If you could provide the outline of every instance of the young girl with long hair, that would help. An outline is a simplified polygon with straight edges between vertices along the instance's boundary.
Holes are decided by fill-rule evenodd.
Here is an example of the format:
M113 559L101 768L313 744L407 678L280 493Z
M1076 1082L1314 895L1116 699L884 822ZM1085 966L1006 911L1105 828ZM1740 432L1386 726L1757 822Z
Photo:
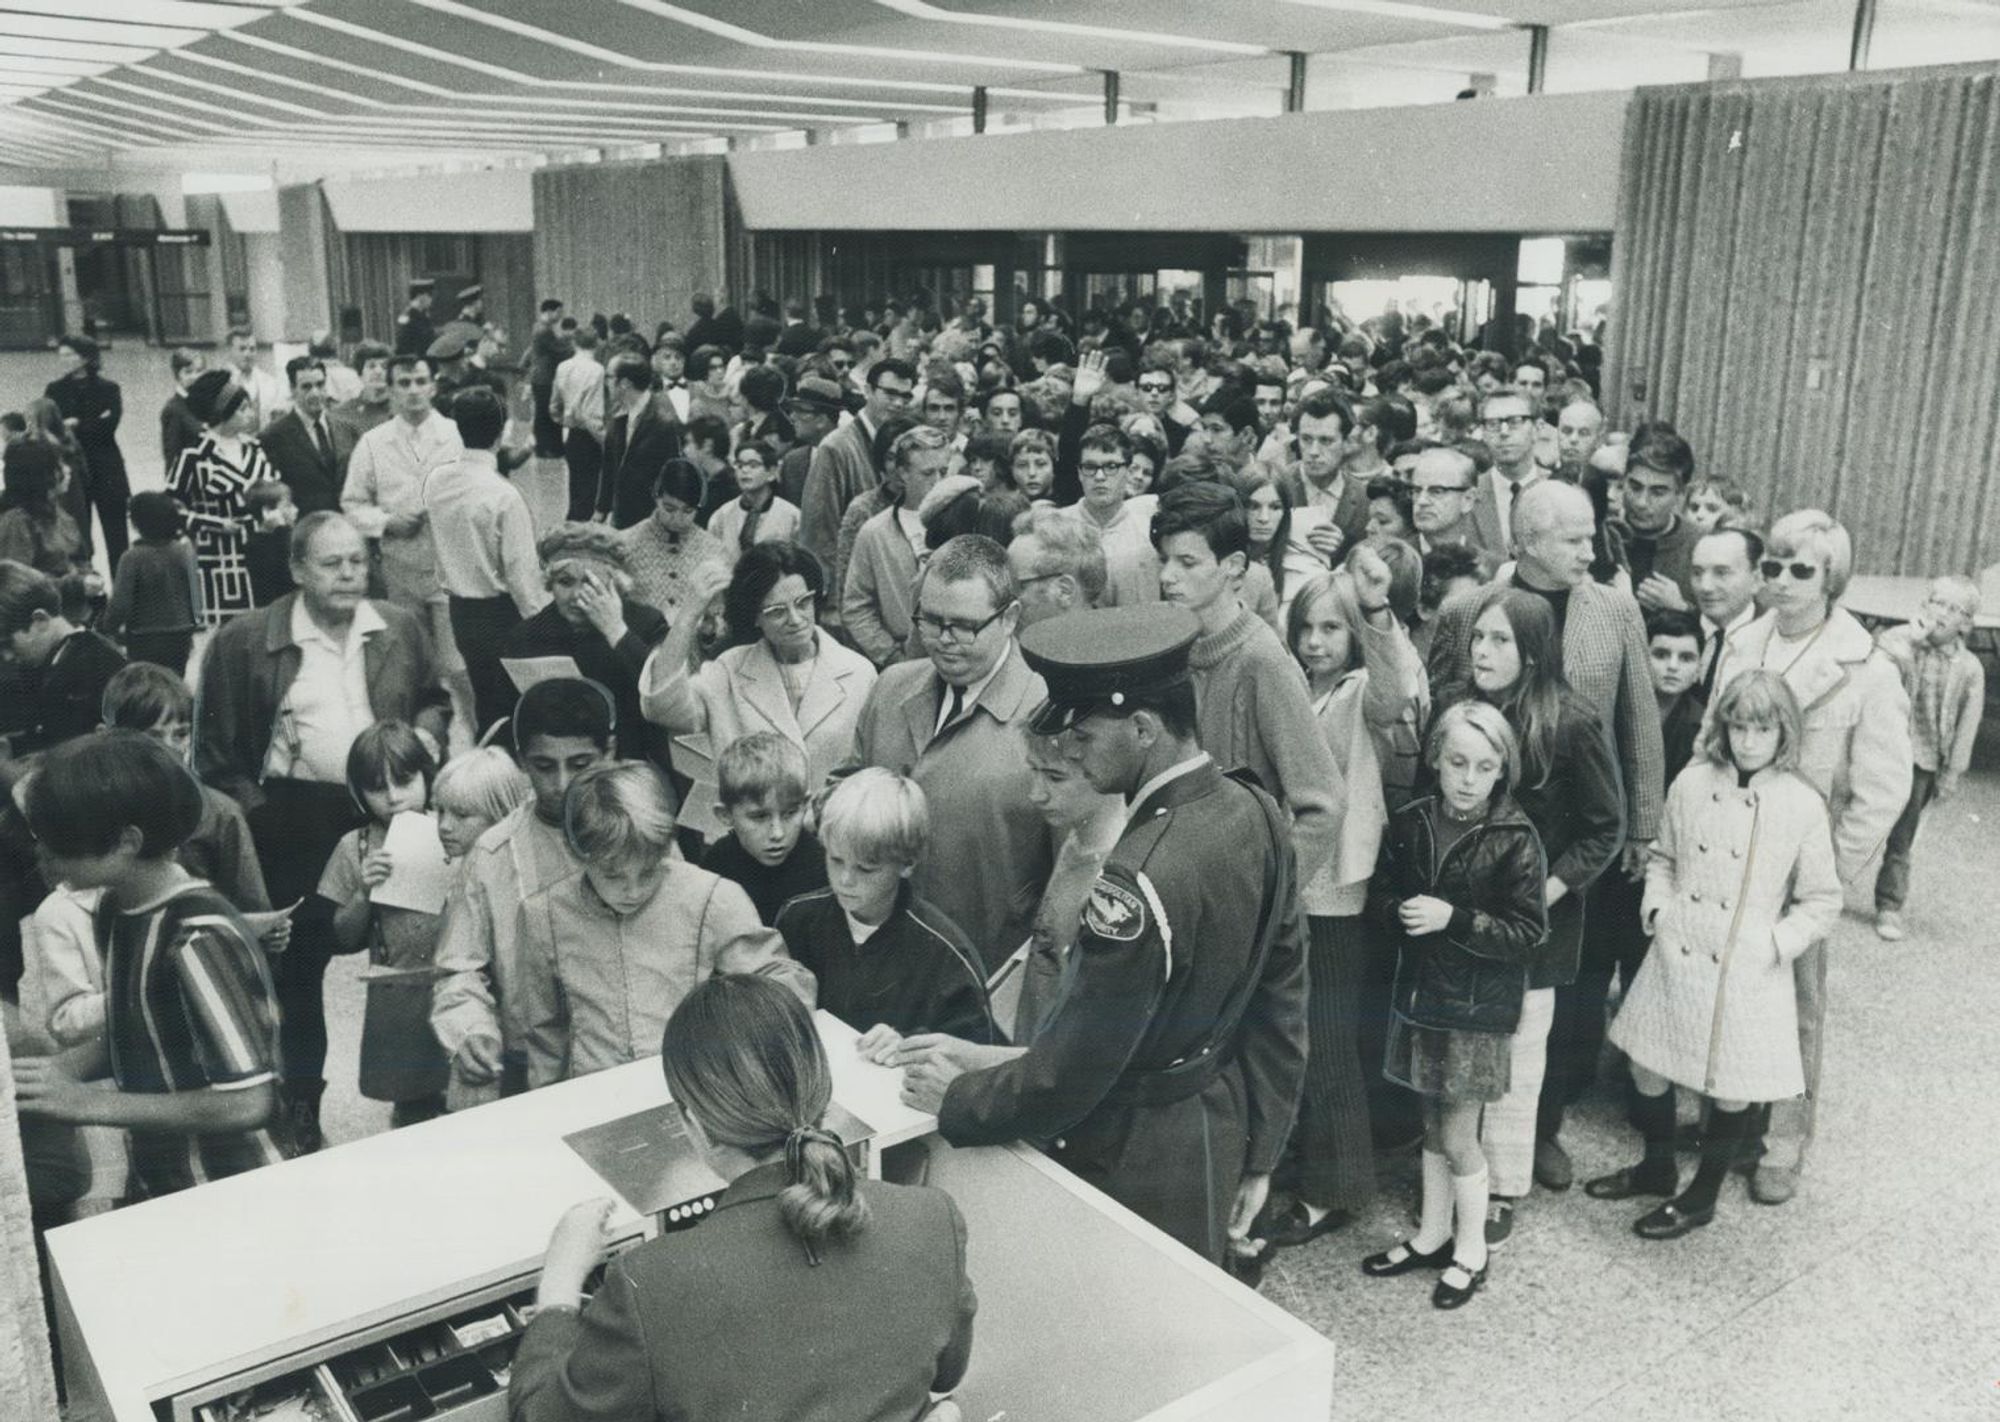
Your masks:
M1712 1221L1722 1184L1753 1118L1752 1104L1794 1098L1807 1089L1798 1037L1793 962L1828 933L1842 910L1842 891L1825 803L1798 771L1804 720L1795 696L1780 675L1761 670L1742 673L1723 690L1707 747L1672 784L1649 862L1641 919L1655 939L1611 1028L1611 1041L1628 1054L1637 1095L1633 1113L1645 1143L1641 1162L1586 1183L1593 1198L1673 1197L1632 1224L1642 1239L1673 1240ZM1677 1192L1674 1084L1700 1093L1710 1104L1700 1163L1688 1189Z
M1413 735L1428 715L1428 687L1424 669L1388 606L1389 570L1372 548L1357 547L1344 570L1307 579L1290 606L1287 645L1306 674L1315 716L1339 772L1341 820L1334 858L1304 885L1300 895L1308 926L1308 1073L1292 1144L1291 1205L1274 1210L1257 1234L1279 1246L1300 1245L1343 1224L1373 1198L1373 1171L1368 1102L1358 1043L1368 953L1361 916L1388 814L1382 775L1382 741Z
M1584 920L1583 891L1614 863L1622 843L1624 820L1622 792L1608 734L1594 708L1570 688L1562 671L1562 644L1548 600L1522 589L1501 586L1488 590L1469 643L1471 684L1448 691L1440 700L1476 699L1501 711L1520 740L1522 772L1516 800L1542 840L1547 867L1544 894L1550 933L1530 954L1526 997L1519 1025L1512 1038L1511 1087L1485 1114L1482 1130L1492 1181L1488 1242L1497 1247L1510 1237L1515 1207L1539 1175L1547 1188L1566 1188L1568 1164L1555 1140L1565 1102L1566 1078L1544 1085L1552 1061L1587 1030L1571 1018L1588 1010L1589 991L1571 991L1581 970ZM1600 1013L1605 989L1600 985L1596 998Z
M1480 701L1463 701L1440 714L1428 740L1426 757L1437 776L1438 793L1416 799L1391 816L1367 899L1367 913L1378 928L1396 936L1399 948L1386 1075L1424 1097L1425 1130L1421 1222L1415 1237L1362 1260L1364 1274L1383 1279L1424 1267L1444 1270L1432 1294L1437 1309L1461 1308L1486 1281L1488 1170L1477 1140L1481 1110L1507 1092L1510 1068L1509 1036L1520 1019L1529 953L1546 933L1545 863L1539 838L1511 796L1522 766L1518 740L1503 715Z

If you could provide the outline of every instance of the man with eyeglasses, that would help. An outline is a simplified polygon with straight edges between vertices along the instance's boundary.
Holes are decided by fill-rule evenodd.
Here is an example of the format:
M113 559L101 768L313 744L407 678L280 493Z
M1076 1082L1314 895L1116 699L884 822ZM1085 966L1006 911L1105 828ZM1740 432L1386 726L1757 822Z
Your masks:
M887 454L889 468L882 483L882 494L895 496L889 505L867 519L856 533L841 593L842 619L853 645L880 668L903 658L912 629L913 595L922 556L926 551L925 531L917 512L925 497L948 469L953 453L944 435L932 426L920 425L895 438Z
M911 412L917 380L917 370L904 360L892 357L878 361L869 369L867 402L860 414L825 437L814 451L802 495L800 541L830 569L835 567L842 518L853 498L880 482L881 475L874 465L872 447L876 432L887 418ZM830 589L832 606L840 605L840 589Z
M1107 587L1107 571L1102 539L1095 524L1069 510L1042 506L1032 508L1017 521L1017 530L1006 551L1021 602L1021 623L1024 627L1053 616L1098 605ZM1151 579L1157 595L1157 570Z
M1426 554L1442 546L1465 546L1479 554L1490 573L1495 553L1484 545L1473 517L1477 464L1466 452L1452 446L1435 446L1418 454L1411 471L1412 509L1419 553Z
M1192 405L1179 397L1177 377L1171 363L1154 357L1143 362L1137 375L1136 386L1145 410L1159 421L1166 436L1169 457L1179 454L1191 429L1199 426L1200 416Z
M1482 545L1498 552L1513 547L1513 512L1522 493L1545 477L1534 456L1539 415L1537 402L1513 388L1502 388L1485 397L1479 406L1480 434L1493 456L1494 466L1480 482L1474 515Z
M1020 728L1047 694L1044 681L1025 664L1013 639L1023 611L1006 551L987 537L967 534L952 538L933 553L918 585L915 623L926 657L886 667L875 682L859 716L854 753L844 770L879 764L913 778L926 793L932 829L930 845L912 877L912 889L969 932L990 975L1026 940L1055 859L1051 832L1030 799L1034 776L1022 751Z
M1126 499L1132 455L1132 441L1114 424L1092 425L1084 435L1076 469L1083 495L1069 515L1094 527L1101 540L1106 570L1106 583L1100 606L1126 606L1160 601L1158 556L1151 543L1150 518L1157 499L1144 496L1135 506Z

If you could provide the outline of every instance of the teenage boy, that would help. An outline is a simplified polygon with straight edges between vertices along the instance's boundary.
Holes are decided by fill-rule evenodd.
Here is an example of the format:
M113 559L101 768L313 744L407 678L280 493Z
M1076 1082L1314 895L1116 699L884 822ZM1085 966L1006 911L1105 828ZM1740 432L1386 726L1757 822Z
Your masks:
M109 732L65 743L43 759L26 787L26 815L51 876L79 891L102 890L95 931L105 961L106 1025L104 1037L56 1058L20 1058L13 1069L24 1116L127 1129L135 1192L153 1198L282 1159L269 1125L275 1113L278 1007L258 938L219 891L182 870L174 855L200 822L203 801L193 774L160 743L137 732ZM117 1091L93 1091L84 1082L107 1074Z
M1339 828L1338 772L1314 716L1303 673L1272 630L1244 606L1236 593L1248 561L1248 522L1242 502L1232 488L1199 480L1164 493L1152 523L1163 600L1194 613L1201 631L1187 657L1199 712L1198 738L1204 750L1225 770L1246 769L1289 811L1301 882L1307 881L1332 859Z
M781 908L792 898L827 888L828 879L819 839L803 825L808 803L807 762L801 749L779 733L765 731L737 737L716 760L718 791L716 813L729 832L708 847L701 867L736 883L748 894L762 922L773 925Z
M819 1005L864 1033L860 1049L883 1060L905 1035L933 1032L988 1046L1000 1040L991 1015L979 956L961 929L943 912L911 892L908 881L928 842L929 818L924 793L912 780L880 767L868 767L841 781L828 799L822 816L828 888L793 900L778 915L777 926L791 955L813 972L819 987Z
M25 693L21 707L7 716L13 753L17 756L87 734L97 727L105 684L125 665L125 657L102 636L64 617L60 590L54 579L24 564L0 559L0 657L22 669Z
M613 759L614 718L612 694L599 685L572 677L538 683L522 695L511 720L515 751L534 791L531 799L480 836L466 860L460 891L448 902L440 930L436 964L443 973L432 994L431 1025L461 1087L483 1089L497 1082L500 1095L518 1094L527 1085L527 1046L517 1004L519 909L527 898L578 870L563 826L563 804L568 788L582 772Z

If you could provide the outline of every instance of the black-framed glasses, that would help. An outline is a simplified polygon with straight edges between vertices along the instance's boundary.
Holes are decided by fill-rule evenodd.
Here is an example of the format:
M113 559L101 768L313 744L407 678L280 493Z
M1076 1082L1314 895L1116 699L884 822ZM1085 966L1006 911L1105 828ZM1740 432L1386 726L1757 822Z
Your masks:
M1764 579L1774 581L1788 572L1793 580L1802 582L1809 581L1819 575L1821 569L1818 565L1802 562L1786 562L1776 559L1764 559L1759 566Z
M1141 392L1156 394L1167 394L1172 392L1175 387L1173 382L1157 382L1141 381L1137 383L1137 387Z
M984 619L974 622L953 618L941 618L928 612L919 612L914 620L927 636L958 641L971 641L993 625L1008 608L1002 607Z
M1535 418L1527 413L1518 415L1506 415L1486 418L1481 421L1487 428L1502 431L1523 429L1533 422Z
M1079 474L1081 478L1088 478L1094 475L1108 475L1115 474L1128 468L1130 461L1119 461L1114 463L1083 464L1079 466Z

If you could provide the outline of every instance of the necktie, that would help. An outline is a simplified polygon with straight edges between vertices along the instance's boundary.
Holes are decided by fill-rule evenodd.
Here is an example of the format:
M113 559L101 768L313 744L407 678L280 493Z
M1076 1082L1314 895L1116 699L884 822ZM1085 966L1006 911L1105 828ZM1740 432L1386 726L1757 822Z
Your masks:
M1508 480L1506 484L1506 499L1503 511L1503 528L1509 542L1511 542L1512 512L1520 491L1520 483L1516 480Z
M1709 641L1707 664L1699 689L1700 698L1705 704L1712 698L1715 676L1726 639L1726 635L1719 630Z
M322 462L330 469L334 466L335 460L331 443L323 418L314 422L312 427L316 445Z
M948 688L949 692L934 733L934 737L958 719L963 709L964 689L955 685Z
M747 514L739 536L739 549L746 551L752 547L756 540L757 529L764 511L763 507L750 505L748 499L738 501Z

